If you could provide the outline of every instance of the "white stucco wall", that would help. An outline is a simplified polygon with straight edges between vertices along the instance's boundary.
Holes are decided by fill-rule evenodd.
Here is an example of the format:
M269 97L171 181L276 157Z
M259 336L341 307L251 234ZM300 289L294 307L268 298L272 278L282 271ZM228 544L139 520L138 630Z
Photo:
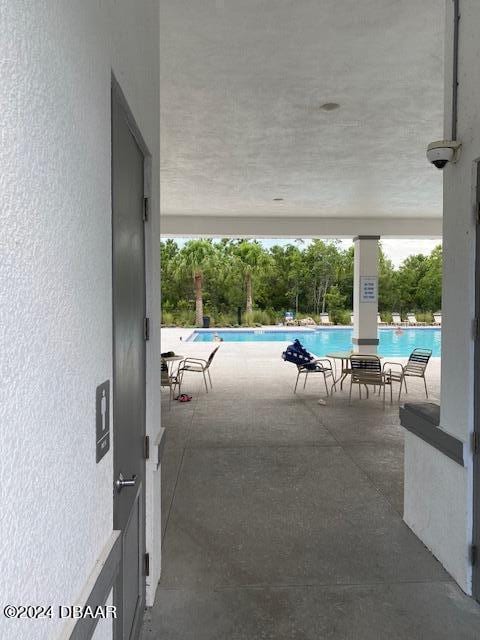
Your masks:
M159 428L158 369L159 336L158 193L158 0L64 0L0 0L1 53L0 58L0 225L0 422L2 429L0 484L2 512L0 536L0 604L74 604L112 530L112 451L97 465L95 461L95 387L112 375L111 278L110 83L113 69L153 156L152 213L147 242L148 302L153 337L148 345L147 430L154 440ZM62 626L58 620L10 621L0 616L0 637L21 640L56 638ZM149 513L147 545L153 543L151 532L160 513ZM147 506L154 476L153 464L148 467ZM158 574L160 559L151 547L154 572Z
M480 156L480 43L478 37L478 26L480 22L480 4L475 0L461 0L459 61L458 140L463 143L459 163L448 165L444 170L444 199L443 250L444 260L443 293L441 427L463 441L467 467L462 468L414 436L407 435L405 453L405 520L440 560L467 593L471 593L471 568L469 560L469 547L472 537L472 456L470 440L473 429L473 392L474 348L472 329L475 305L474 275L475 271L475 238L474 205L476 179L474 170L476 161ZM446 0L446 58L445 137L450 139L453 23L453 2Z

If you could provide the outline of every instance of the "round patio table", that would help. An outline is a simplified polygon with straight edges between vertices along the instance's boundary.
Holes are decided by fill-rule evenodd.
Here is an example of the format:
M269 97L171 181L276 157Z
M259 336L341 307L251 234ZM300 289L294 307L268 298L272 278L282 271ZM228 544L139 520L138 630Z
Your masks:
M350 357L354 352L352 351L341 351L337 352L333 352L326 355L326 357L334 360L335 374L332 386L332 391L336 387L337 383L340 383L340 389L344 388L343 387L343 382L348 375L349 375L351 371L348 364ZM337 366L336 360L341 360L340 374L337 378Z
M162 357L161 359L167 363L167 366L169 370L169 375L171 376L173 372L174 364L175 362L179 362L185 359L185 355L173 355L175 356Z

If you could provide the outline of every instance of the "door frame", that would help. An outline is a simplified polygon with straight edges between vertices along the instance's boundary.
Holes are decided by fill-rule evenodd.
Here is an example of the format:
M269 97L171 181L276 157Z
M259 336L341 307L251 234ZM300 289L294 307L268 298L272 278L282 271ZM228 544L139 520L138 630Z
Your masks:
M110 119L112 123L114 102L122 111L129 129L144 158L143 167L143 195L149 202L151 195L151 169L152 163L151 154L121 87L112 70L111 77L111 100ZM142 494L140 502L142 529L142 556L145 557L146 549L146 527L147 523L146 504L146 485L147 481L146 466L146 460L143 458L143 473L144 481L141 488ZM145 314L148 318L149 296L149 280L147 267L149 259L149 255L147 239L148 228L147 227L148 219L144 219L144 268L145 290ZM148 340L145 344L145 384L144 395L145 417L143 433L147 434L147 399L146 386L148 382ZM114 640L121 640L122 629L118 623L123 621L123 610L114 622L113 635ZM134 632L133 637L138 637L143 620L143 610L138 610L133 625ZM143 570L142 577L142 587L145 601L146 579L146 574ZM112 426L113 446L115 448L115 416L113 416ZM112 486L114 486L115 478L115 464L112 468ZM115 320L112 306L112 340ZM112 351L112 375L113 373L113 349ZM123 607L123 603L113 603ZM113 172L113 160L110 171ZM112 216L113 214L113 197L112 199ZM111 505L114 507L114 497ZM112 230L112 244L113 242L113 228ZM113 279L112 281L112 295L113 293ZM113 589L114 595L115 585Z
M474 176L475 182L475 319L474 324L475 328L474 355L474 427L472 443L473 465L473 520L472 543L472 595L480 603L480 559L477 554L480 547L480 334L478 328L478 324L480 317L480 158L475 161L476 172Z

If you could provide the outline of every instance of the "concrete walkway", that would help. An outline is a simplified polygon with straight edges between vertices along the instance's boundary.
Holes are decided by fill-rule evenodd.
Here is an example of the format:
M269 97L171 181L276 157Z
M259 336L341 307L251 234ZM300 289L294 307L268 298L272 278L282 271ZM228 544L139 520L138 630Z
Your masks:
M317 640L321 639L472 640L480 638L480 607L462 593L441 566L402 521L403 485L403 434L398 421L398 404L384 408L378 397L359 400L356 391L351 407L345 392L337 393L322 407L316 401L325 396L322 377L313 375L306 388L293 395L296 368L280 360L282 343L223 343L212 367L214 390L207 395L199 377L191 376L185 387L195 398L189 403L173 402L169 412L167 392L163 396L163 423L168 433L163 468L163 572L154 607L146 615L142 640ZM191 355L208 355L213 345L179 342L179 332L168 332L161 348ZM432 362L428 378L433 396L439 397L439 360ZM409 385L409 399L423 399L421 383Z

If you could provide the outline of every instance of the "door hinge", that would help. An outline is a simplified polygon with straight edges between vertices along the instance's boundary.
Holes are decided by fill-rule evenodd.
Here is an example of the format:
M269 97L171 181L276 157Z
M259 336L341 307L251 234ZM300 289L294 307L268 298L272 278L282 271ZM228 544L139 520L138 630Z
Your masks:
M147 461L149 459L150 455L150 438L147 434L144 439L144 457Z
M480 337L480 317L476 317L473 319L472 326L473 338L475 339L479 339Z
M147 317L145 317L144 320L144 340L147 341L150 339L150 319Z
M149 217L149 199L148 197L144 197L143 206L143 213L142 218L144 222L148 221Z
M150 560L149 553L145 553L144 556L144 570L145 576L149 576L150 574Z
M472 566L476 565L477 561L477 546L475 545L471 545L470 550L470 561Z
M474 454L478 454L479 452L479 446L480 442L479 433L475 430L472 434L472 449Z

